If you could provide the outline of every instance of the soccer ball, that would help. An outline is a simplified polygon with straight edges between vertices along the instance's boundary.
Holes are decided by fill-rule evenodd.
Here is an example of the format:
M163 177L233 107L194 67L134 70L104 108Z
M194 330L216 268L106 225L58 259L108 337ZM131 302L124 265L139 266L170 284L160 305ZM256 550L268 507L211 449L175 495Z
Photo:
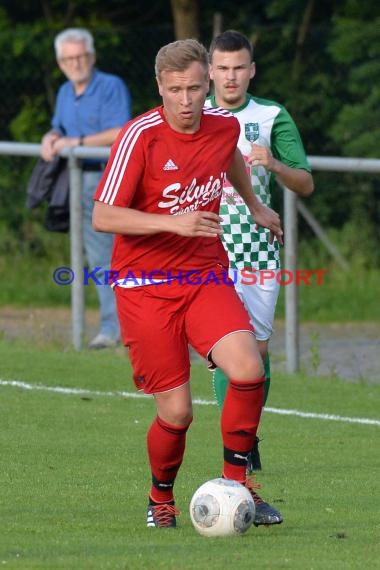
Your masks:
M220 478L207 481L197 489L192 498L190 504L190 514L191 520L195 528L200 534L208 537L212 537L238 535L245 533L252 524L255 516L255 505L252 496L245 486L233 480Z

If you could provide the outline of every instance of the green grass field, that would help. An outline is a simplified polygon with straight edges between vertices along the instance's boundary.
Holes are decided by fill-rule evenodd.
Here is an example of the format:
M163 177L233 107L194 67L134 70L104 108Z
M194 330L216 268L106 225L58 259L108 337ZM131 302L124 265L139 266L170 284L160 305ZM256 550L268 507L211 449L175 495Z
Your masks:
M253 527L242 537L211 539L199 536L191 525L188 508L192 494L203 481L221 475L221 444L218 425L219 413L213 399L209 373L201 363L193 365L194 422L189 432L186 457L176 483L177 506L182 512L177 530L158 530L145 528L145 512L150 479L145 447L145 434L154 413L153 400L145 397L134 397L128 360L122 349L98 352L63 352L50 347L36 349L30 344L0 341L1 490L0 497L0 566L8 569L121 570L213 570L226 569L353 570L378 567L380 552L379 489L380 385L362 382L346 382L336 379L278 375L273 380L269 402L260 429L263 470L257 478L262 485L261 495L282 510L285 522L270 529ZM369 421L354 424L353 417ZM300 412L317 414L312 418ZM280 410L294 410L285 415Z

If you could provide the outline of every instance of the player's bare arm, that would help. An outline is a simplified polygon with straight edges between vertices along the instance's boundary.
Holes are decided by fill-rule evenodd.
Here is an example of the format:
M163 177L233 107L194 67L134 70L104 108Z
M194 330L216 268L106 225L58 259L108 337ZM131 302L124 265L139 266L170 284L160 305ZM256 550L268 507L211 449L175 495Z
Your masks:
M290 167L273 157L271 150L267 147L252 142L251 148L251 152L247 161L254 166L263 166L269 171L274 173L278 179L280 183L301 196L307 197L314 191L314 185L312 175L304 169Z
M275 235L281 245L283 242L283 234L280 217L274 210L262 204L252 190L251 183L248 177L244 160L239 150L236 149L233 160L227 173L227 177L237 191L246 203L257 225L268 228L271 232L270 243L272 243Z
M96 231L128 235L149 235L162 232L169 232L188 237L215 237L221 234L222 230L220 224L221 220L220 216L212 212L204 211L197 211L178 216L155 214L143 212L134 209L108 205L96 200L93 211L93 226Z
M193 237L216 237L222 234L222 229L221 224L222 218L217 214L207 211L195 211L179 216L166 216L171 227L170 231L182 236Z

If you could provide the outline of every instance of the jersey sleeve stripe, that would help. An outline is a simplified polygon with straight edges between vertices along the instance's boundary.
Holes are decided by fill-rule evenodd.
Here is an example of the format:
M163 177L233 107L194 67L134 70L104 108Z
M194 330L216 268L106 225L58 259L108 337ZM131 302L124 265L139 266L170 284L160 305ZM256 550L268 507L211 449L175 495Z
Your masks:
M121 139L110 170L106 179L104 185L99 201L112 205L116 197L131 153L141 133L145 130L163 122L159 113L156 111L153 113L145 116L133 123L126 131Z
M122 152L118 163L113 174L113 179L107 194L107 202L111 205L114 203L124 175L127 164L136 142L143 131L163 122L162 121L161 117L150 124L146 124L139 127L137 131L135 128L129 135L128 140L124 140Z

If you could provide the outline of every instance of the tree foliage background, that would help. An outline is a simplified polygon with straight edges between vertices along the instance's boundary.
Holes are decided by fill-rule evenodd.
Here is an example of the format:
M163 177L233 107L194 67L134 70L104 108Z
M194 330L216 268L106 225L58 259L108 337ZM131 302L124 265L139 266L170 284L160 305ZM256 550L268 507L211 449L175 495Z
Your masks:
M57 88L64 79L55 62L53 44L54 35L67 26L85 26L94 33L99 68L122 75L131 90L135 115L160 102L154 79L154 57L159 48L177 37L196 36L208 47L215 31L232 28L247 34L254 44L257 73L252 83L251 93L276 100L286 106L299 125L308 155L380 158L380 4L374 0L256 0L234 2L223 0L177 0L126 2L122 0L65 0L44 0L28 3L18 0L5 0L0 7L0 47L2 60L0 114L0 139L24 142L38 142L49 127ZM380 237L380 185L378 176L317 173L317 190L307 204L322 224L335 229L348 228L343 247L349 253L358 246L357 231L366 249L372 251L369 263L380 264L378 241ZM0 157L0 234L12 232L20 242L29 239L31 215L25 208L25 187L33 163L31 160ZM304 226L303 233L308 238L309 230Z

